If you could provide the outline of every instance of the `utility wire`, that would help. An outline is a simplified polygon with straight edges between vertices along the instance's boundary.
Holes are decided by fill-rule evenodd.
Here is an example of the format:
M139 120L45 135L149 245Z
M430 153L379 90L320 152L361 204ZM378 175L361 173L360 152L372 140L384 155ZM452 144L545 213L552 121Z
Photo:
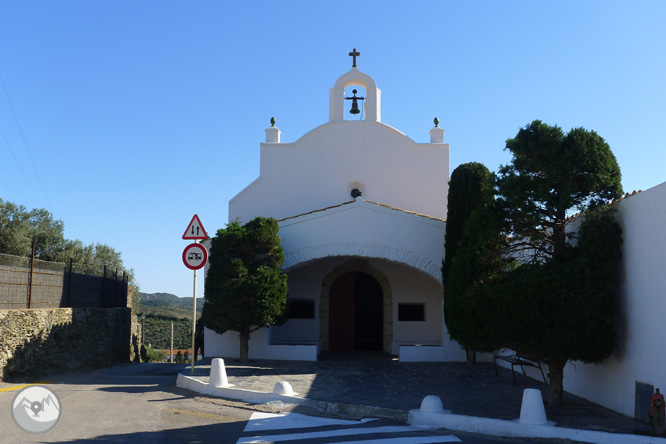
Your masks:
M17 165L25 180L28 186L37 200L41 208L42 205L41 201L36 193L29 180L22 167L9 142L1 128L0 129L0 134L4 140ZM4 186L4 181L3 184Z
M53 208L49 199L47 193L37 169L29 149L28 145L17 117L12 103L11 101L2 76L0 76L0 80L15 121L16 125L18 129L24 144L27 153L45 197L50 209L53 213Z
M0 184L2 184L5 189L6 189L9 196L12 202L16 202L16 200L11 192L9 188L0 177Z

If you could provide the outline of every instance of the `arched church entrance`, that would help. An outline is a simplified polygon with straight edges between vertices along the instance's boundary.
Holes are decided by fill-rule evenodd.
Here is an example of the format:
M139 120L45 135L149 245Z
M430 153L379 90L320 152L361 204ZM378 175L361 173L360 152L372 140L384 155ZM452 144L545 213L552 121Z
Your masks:
M383 350L383 293L380 283L372 276L364 272L352 271L339 276L332 284L329 295L329 350L334 351L367 350Z

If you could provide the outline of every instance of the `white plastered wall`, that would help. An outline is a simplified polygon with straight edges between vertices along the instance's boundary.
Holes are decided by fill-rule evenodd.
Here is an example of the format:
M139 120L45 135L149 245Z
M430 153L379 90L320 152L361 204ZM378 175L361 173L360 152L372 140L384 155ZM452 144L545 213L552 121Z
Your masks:
M438 350L447 360L465 361L465 354L458 344L449 340L442 318L442 285L421 271L385 260L368 259L367 266L377 271L386 277L391 288L393 305L390 311L393 325L391 350L392 354L398 354L400 344L437 346ZM318 260L293 270L289 272L290 292L289 297L300 299L315 299L315 320L291 320L282 326L263 329L253 334L250 343L250 357L282 359L307 359L299 355L293 355L299 347L285 345L318 342L320 335L320 298L322 282L331 271L349 262L357 262L364 259L345 257L337 257ZM232 332L220 336L211 331L206 331L206 357L238 357L239 343L237 334ZM398 303L425 303L426 320L422 322L398 322ZM273 350L286 353L278 358ZM208 348L209 341L215 346Z
M351 200L350 193L353 187L361 190L365 199L440 218L446 218L446 200L448 192L449 144L418 144L392 127L379 122L363 121L333 121L314 129L293 143L262 143L260 176L229 202L229 219L245 222L257 216L273 217L279 219L334 205Z
M252 333L249 345L249 359L265 359L284 360L313 361L317 360L318 348L316 344L272 344L270 338L271 329L263 328ZM205 349L205 356L209 358L221 357L226 358L239 358L240 352L239 340L237 332L230 332L220 335L211 330L206 328L204 331L206 348Z
M666 182L655 187L624 199L613 205L618 210L617 219L622 227L624 236L623 253L620 269L620 288L618 322L618 343L616 351L606 362L599 364L570 363L564 368L564 387L566 391L631 417L635 415L636 382L647 383L663 390L666 386L666 346L664 340L666 336L666 275L664 269L666 259ZM530 377L540 380L541 376L537 369L526 368ZM647 409L648 405L637 408Z
M390 310L392 320L391 339L386 348L397 355L399 344L422 344L442 346L443 342L450 343L442 321L442 305L441 262L444 252L443 244L445 225L443 221L413 214L358 199L352 202L324 210L281 221L279 233L286 259L284 268L288 272L289 294L294 299L315 299L315 313L320 314L320 296L324 279L335 267L352 258L370 261L380 273L384 273L391 287L393 305ZM250 356L260 357L276 344L319 342L320 319L315 320L294 320L279 328L272 328L270 333L254 333L250 343ZM237 356L238 343L237 334L227 333L223 337L207 331L206 341L216 345L206 348L207 356ZM401 302L425 303L426 309L426 322L397 322L397 304ZM447 350L459 350L459 346L450 345ZM451 355L453 359L458 359L458 355ZM295 347L289 353L294 354Z
M311 320L299 319L289 320L285 325L272 328L272 339L277 342L308 341L319 342L319 334L320 322L319 318L320 306L320 298L322 283L325 275L333 268L343 263L347 258L332 258L324 260L316 261L305 266L291 270L288 274L289 290L289 298L298 299L307 299L314 300L315 304L314 310L315 318Z
M666 285L666 182L648 190L622 200L615 206L618 210L618 219L623 229L624 237L622 265L622 278L619 327L620 341L618 350L606 363L595 365L577 362L566 366L564 385L565 390L621 413L633 417L635 410L635 381L644 382L660 388L666 387Z
M281 241L285 256L284 268L287 270L302 263L326 257L343 256L352 256L372 258L381 258L411 266L431 275L435 279L441 281L441 262L444 255L443 243L445 228L445 221L404 212L358 198L353 202L279 222Z

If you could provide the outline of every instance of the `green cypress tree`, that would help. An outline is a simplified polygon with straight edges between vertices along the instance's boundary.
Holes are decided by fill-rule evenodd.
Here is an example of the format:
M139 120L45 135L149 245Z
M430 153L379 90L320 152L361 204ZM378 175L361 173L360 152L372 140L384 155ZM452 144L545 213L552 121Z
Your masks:
M448 201L448 210L445 237L445 256L442 269L442 277L445 293L444 316L450 335L466 347L468 364L473 364L475 360L475 352L468 347L467 337L460 330L465 328L460 321L465 317L463 313L456 313L456 310L461 309L465 291L465 285L469 284L469 280L465 280L464 285L460 275L456 276L455 284L451 286L451 272L453 261L457 254L465 225L474 210L490 203L493 199L493 193L491 175L488 169L481 163L473 162L460 165L452 172L449 184Z
M506 246L508 240L500 234L501 221L500 214L493 204L488 204L473 211L465 224L455 257L453 258L446 295L445 305L449 314L447 325L451 337L470 350L485 352L491 352L503 346L503 338L501 328L497 328L499 307L496 306L496 299L488 296L489 291L503 276L515 261L502 255L502 248Z

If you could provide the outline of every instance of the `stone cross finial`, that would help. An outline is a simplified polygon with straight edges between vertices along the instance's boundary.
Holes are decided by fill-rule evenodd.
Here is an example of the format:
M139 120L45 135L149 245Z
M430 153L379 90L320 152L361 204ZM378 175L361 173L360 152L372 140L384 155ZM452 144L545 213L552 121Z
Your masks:
M353 51L349 53L349 56L353 57L353 63L352 67L357 67L356 61L356 57L361 55L361 53L356 51L355 47L354 49L353 47Z

